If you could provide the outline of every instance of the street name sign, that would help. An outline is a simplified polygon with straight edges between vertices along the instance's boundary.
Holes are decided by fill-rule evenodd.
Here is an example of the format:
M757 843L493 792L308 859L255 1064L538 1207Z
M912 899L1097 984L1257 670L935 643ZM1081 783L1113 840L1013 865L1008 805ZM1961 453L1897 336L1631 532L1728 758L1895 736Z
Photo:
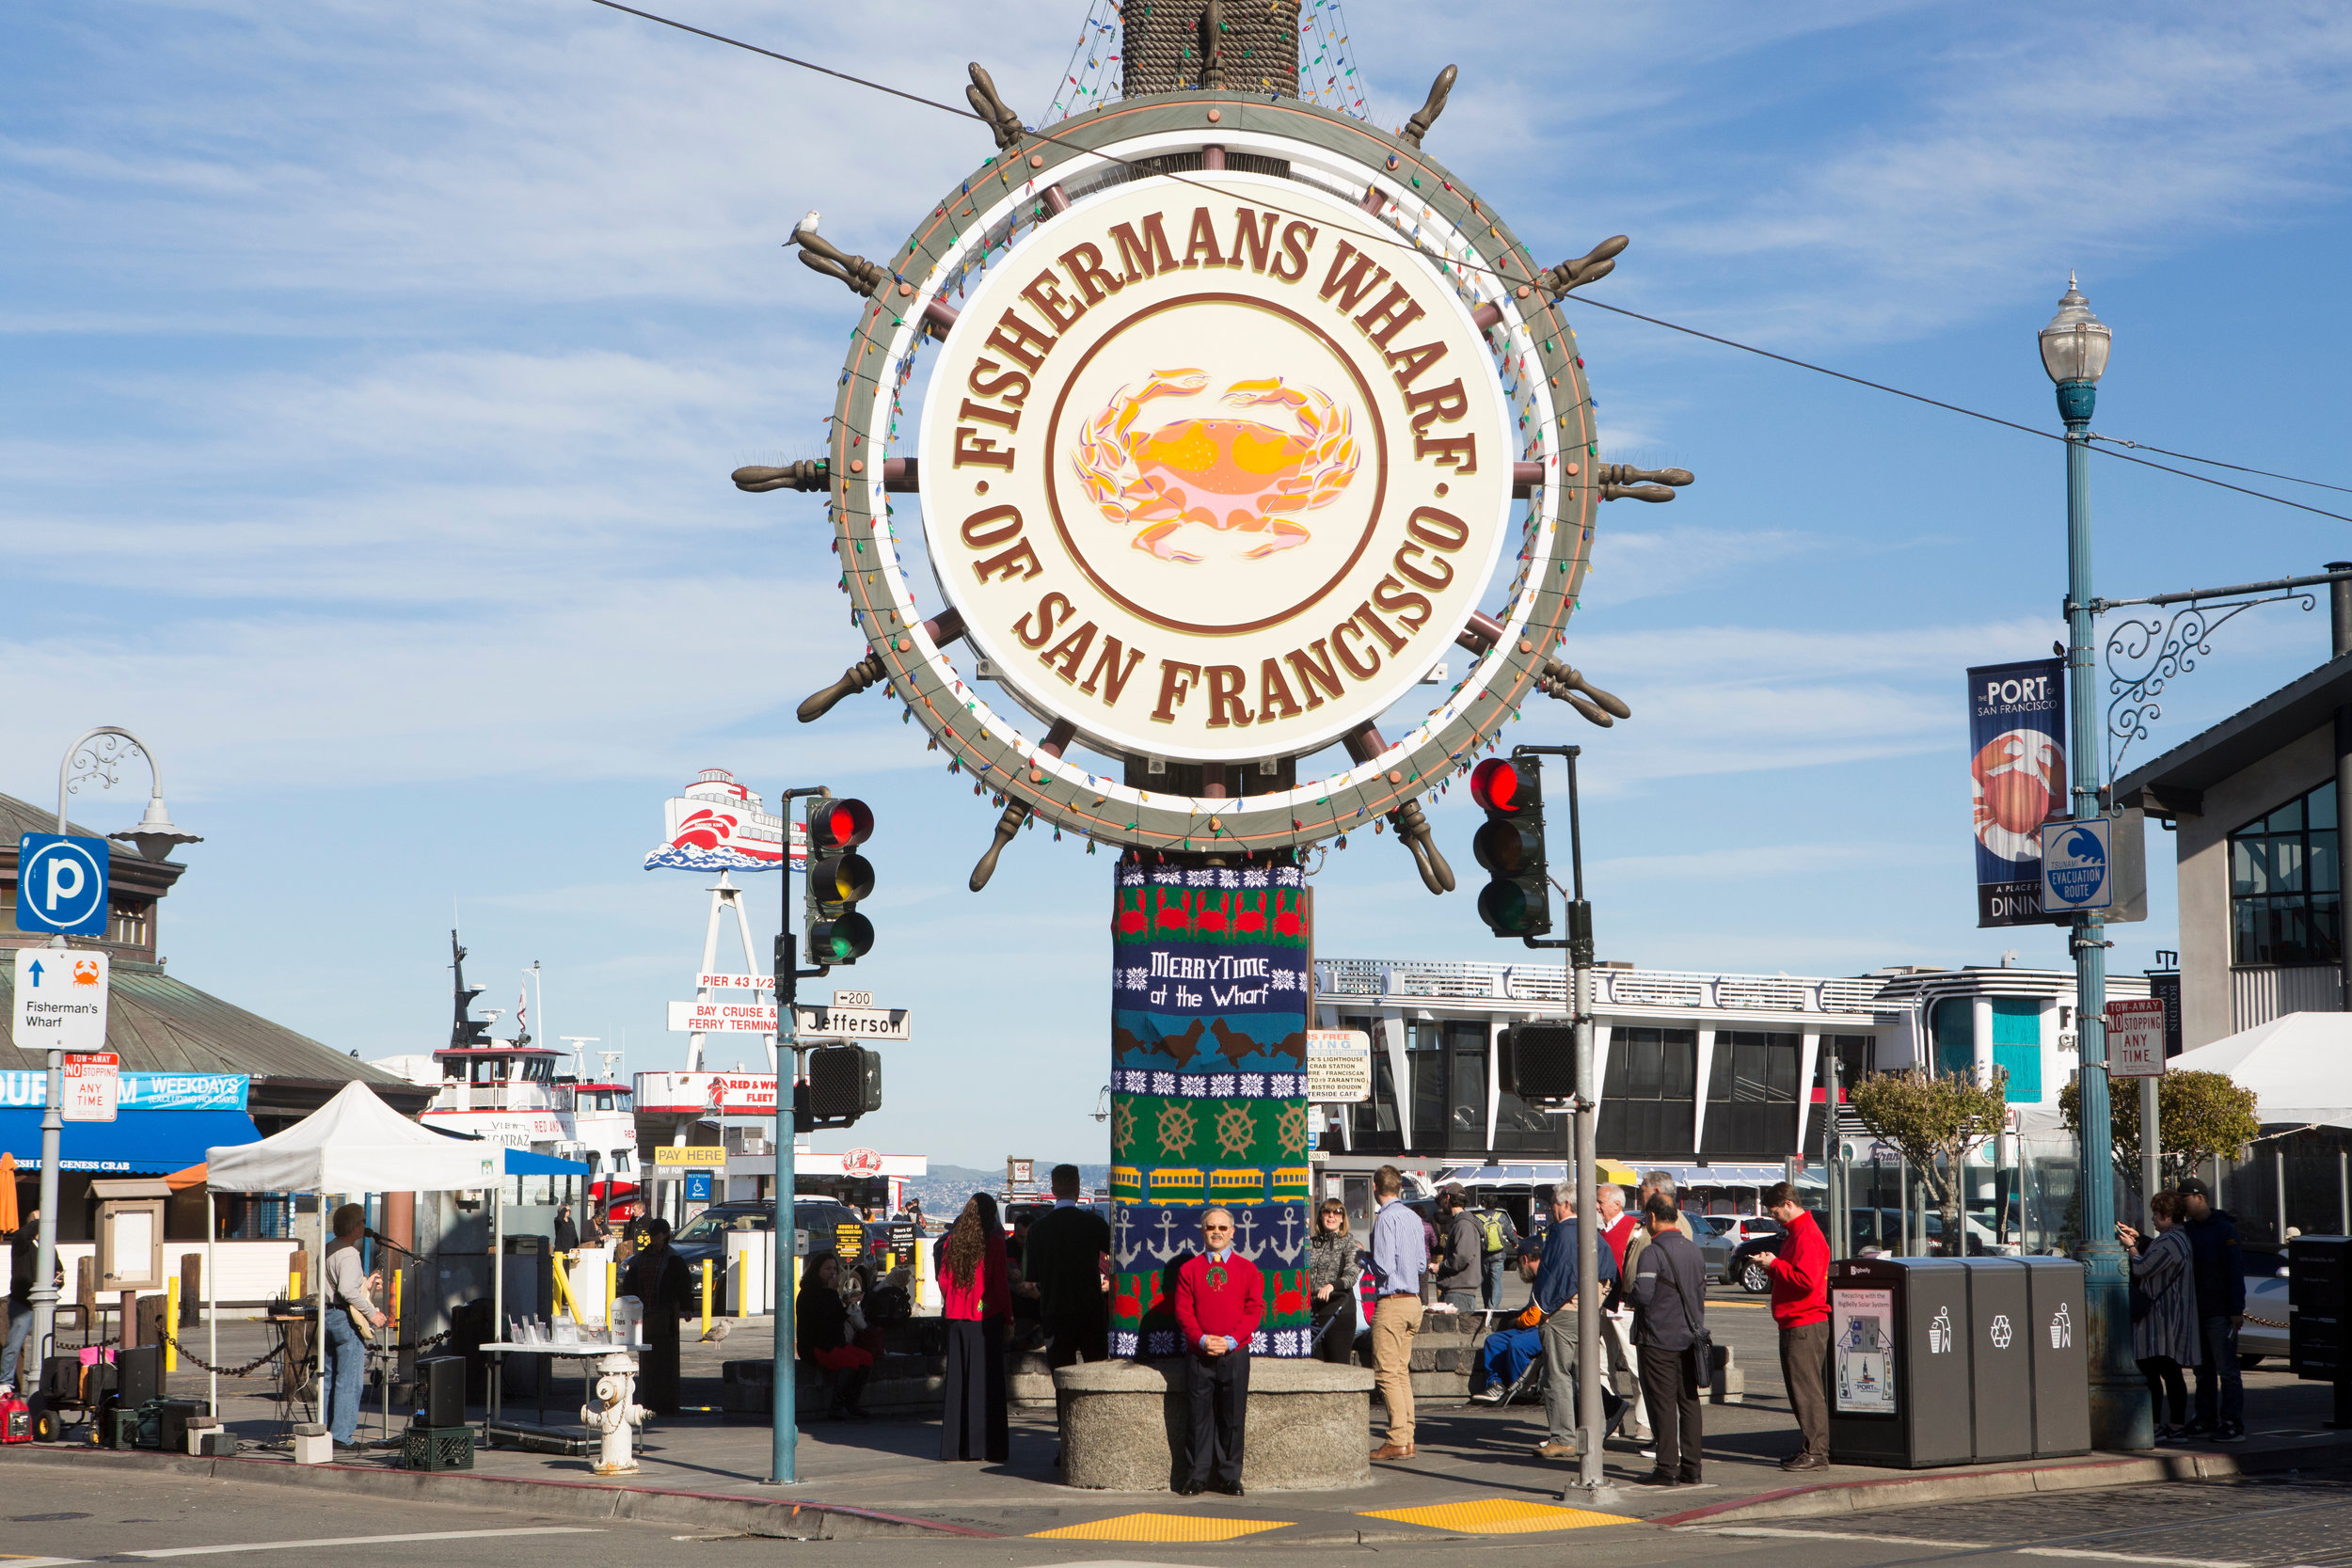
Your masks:
M777 1008L771 1004L712 1001L708 1002L673 1002L669 1004L669 1028L671 1032L772 1034L777 1028Z
M58 948L18 948L13 955L14 1005L11 1041L19 1050L103 1053L106 1042L106 1017L109 988L109 959L107 954Z
M1371 1096L1371 1057L1368 1033L1360 1030L1308 1030L1307 1035L1307 1099L1313 1103L1361 1103Z
M795 1008L797 1033L803 1037L895 1041L911 1041L911 1010L900 1008L834 1006L803 1006Z
M2111 1001L2106 1006L2108 1071L2111 1078L2161 1077L2166 1069L2166 1008L2161 998Z
M832 1005L837 1008L871 1008L874 1005L874 993L869 990L862 990L836 989L833 994Z
M108 910L109 846L100 838L24 832L20 838L17 887L17 922L20 931L96 936L104 934Z

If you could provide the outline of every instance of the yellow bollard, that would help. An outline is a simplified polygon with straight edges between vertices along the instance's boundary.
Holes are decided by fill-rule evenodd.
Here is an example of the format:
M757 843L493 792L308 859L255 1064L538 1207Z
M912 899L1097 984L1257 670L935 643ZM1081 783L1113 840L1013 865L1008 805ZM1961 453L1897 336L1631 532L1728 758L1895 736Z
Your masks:
M713 1280L713 1260L706 1258L701 1264L701 1310L703 1333L707 1338L710 1331L712 1323Z
M403 1303L403 1288L405 1284L405 1270L396 1268L392 1272L389 1300L389 1317L395 1344L398 1342Z
M164 1368L167 1372L177 1370L177 1332L180 1323L180 1303L181 1280L175 1276L167 1280L166 1289L167 1304L164 1325Z
M607 1275L605 1297L607 1305L607 1327L609 1331L614 1327L618 1271L617 1260L608 1258L607 1262Z

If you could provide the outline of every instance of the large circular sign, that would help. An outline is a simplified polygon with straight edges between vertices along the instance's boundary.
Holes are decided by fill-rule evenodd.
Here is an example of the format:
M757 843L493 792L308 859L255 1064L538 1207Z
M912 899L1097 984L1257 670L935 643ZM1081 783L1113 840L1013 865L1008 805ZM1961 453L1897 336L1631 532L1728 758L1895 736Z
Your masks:
M920 438L925 512L941 585L1001 681L1036 712L1067 718L1097 748L1193 761L1253 760L1311 752L1374 721L1444 657L1485 589L1507 530L1515 445L1492 355L1450 280L1365 212L1289 180L1216 171L1114 186L1070 208L972 288L933 370Z
M1519 712L1557 648L1590 558L1597 433L1576 346L1534 260L1465 182L1410 145L1304 103L1200 92L1118 102L992 160L938 202L891 261L852 337L832 420L830 514L851 613L891 689L953 769L1057 827L1111 844L1179 850L1293 848L1368 824L1466 769Z

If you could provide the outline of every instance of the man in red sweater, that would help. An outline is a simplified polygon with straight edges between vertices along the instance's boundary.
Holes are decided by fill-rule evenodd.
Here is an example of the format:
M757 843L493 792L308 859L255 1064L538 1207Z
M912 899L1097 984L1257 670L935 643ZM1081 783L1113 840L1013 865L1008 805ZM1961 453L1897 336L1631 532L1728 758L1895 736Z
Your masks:
M1264 1313L1262 1275L1253 1262L1233 1250L1233 1217L1225 1208L1211 1208L1203 1212L1201 1228L1206 1252L1190 1257L1178 1270L1174 1307L1187 1351L1186 1370L1190 1434L1187 1475L1178 1494L1194 1497L1207 1488L1234 1497L1242 1496L1243 1448L1250 1348Z
M1825 1384L1830 1331L1827 1288L1829 1248L1813 1216L1803 1208L1793 1185L1781 1181L1763 1194L1766 1212L1781 1226L1784 1237L1778 1253L1765 1252L1756 1256L1772 1276L1771 1307L1779 1328L1779 1351L1785 1384L1804 1438L1801 1450L1781 1463L1785 1471L1823 1469L1829 1465L1828 1416Z

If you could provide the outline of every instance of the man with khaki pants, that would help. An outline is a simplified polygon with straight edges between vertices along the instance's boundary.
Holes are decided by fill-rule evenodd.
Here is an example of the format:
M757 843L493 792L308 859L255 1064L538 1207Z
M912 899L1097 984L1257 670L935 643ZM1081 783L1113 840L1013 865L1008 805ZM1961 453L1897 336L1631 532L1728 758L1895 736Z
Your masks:
M1397 1166L1384 1164L1374 1176L1374 1195L1379 1207L1370 1239L1370 1267L1377 1291L1370 1334L1376 1386L1389 1415L1388 1441L1370 1454L1373 1460L1401 1460L1414 1457L1415 1411L1410 1377L1412 1338L1423 1319L1419 1289L1429 1259L1422 1217L1402 1200L1404 1179Z

